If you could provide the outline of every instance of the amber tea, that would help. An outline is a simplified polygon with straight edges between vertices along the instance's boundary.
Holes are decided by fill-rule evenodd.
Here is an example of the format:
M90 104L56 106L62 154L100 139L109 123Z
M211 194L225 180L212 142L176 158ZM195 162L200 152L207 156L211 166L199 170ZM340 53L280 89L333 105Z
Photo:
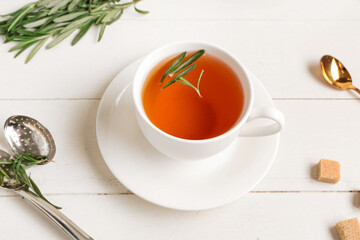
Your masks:
M170 57L160 62L152 68L146 78L142 92L142 101L145 112L150 121L159 129L173 136L180 138L194 140L199 140L212 138L220 135L231 129L238 121L243 108L244 100L244 95L242 87L237 75L227 64L217 57L206 52L203 56L196 61L196 68L186 75L186 79L195 86L197 85L200 73L203 71L199 88L201 95L200 97L192 88L179 83L173 84L163 90L159 83L162 76L178 55ZM166 78L163 85L168 82L171 78Z

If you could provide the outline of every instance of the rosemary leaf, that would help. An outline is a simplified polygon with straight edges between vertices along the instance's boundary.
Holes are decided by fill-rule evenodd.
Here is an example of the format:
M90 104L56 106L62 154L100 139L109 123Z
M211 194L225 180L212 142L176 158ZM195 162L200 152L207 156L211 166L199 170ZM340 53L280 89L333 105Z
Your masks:
M61 1L63 0L54 0L52 1L48 4L46 6L47 9L49 10L55 6Z
M201 96L199 89L194 86L188 81L184 78L179 78L181 79L177 79L176 82L183 84L192 88L196 91L198 95L202 98L202 94Z
M120 9L114 9L110 11L109 11L102 20L101 22L104 23L112 22L110 21L115 17L119 10Z
M13 17L19 15L19 14L30 6L34 4L33 3L29 3L25 5L16 11L15 12L4 15L0 15L0 17L7 17L11 16Z
M38 27L42 25L47 22L50 18L51 17L45 17L47 18L43 18L34 22L29 23L24 25L25 28L31 28Z
M75 45L87 32L90 28L93 23L93 21L91 21L83 27L81 29L79 32L74 38L71 44L71 45Z
M163 87L162 90L169 86L175 82L182 77L183 77L192 71L196 66L196 64L194 64L192 65L180 73L178 74Z
M39 31L48 32L55 30L53 29L59 29L60 24L56 23L52 23L51 21L49 22L48 22L41 26L35 31Z
M117 5L121 7L123 8L126 8L137 3L138 2L142 1L140 0L134 0L131 2L126 3Z
M25 183L26 185L31 186L30 180L25 171L23 167L19 164L18 166L18 170L17 171L22 179Z
M68 31L74 30L79 27L86 22L94 18L93 16L88 16L86 17L85 17L75 21L68 25L60 31L60 34L62 34Z
M48 39L49 37L46 38L40 41L30 53L26 59L25 63L28 63L40 49L45 43Z
M49 15L51 15L58 11L59 9L66 6L71 0L62 0L53 7L51 9L48 14Z
M179 66L184 59L187 53L188 52L183 52L183 53L179 55L179 56L169 67L165 72L162 77L160 81L160 85L161 85L166 77L174 70Z
M38 7L43 7L47 6L51 3L55 1L53 0L40 0L37 4Z
M196 87L195 87L188 81L184 78L179 78L181 79L177 79L176 82L177 82L190 87L196 90L197 90Z
M24 39L29 38L29 39L39 37L41 37L48 34L47 32L35 31L30 31L26 29L18 29L17 28L16 33L21 34L17 37L20 39Z
M69 14L64 15L60 17L54 19L53 22L58 23L70 21L82 15L87 14L87 12L85 11L79 11L81 12L77 12Z
M74 0L69 4L68 9L68 11L72 11L79 3L81 0Z
M13 167L13 171L16 173L20 172L21 163L22 162L17 159L14 164Z
M137 6L134 6L135 11L142 14L147 14L150 12L148 11L141 10L137 8L135 7Z
M106 23L102 23L101 28L99 34L98 40L99 42L102 38L106 27Z
M6 14L0 15L0 17L4 18L9 17L13 17L17 15L22 11L23 11L23 9L27 7L31 4L33 3L30 3L26 5L19 9L14 12Z
M119 10L115 16L116 17L113 17L108 23L107 21L107 25L110 25L116 21L121 17L123 13L123 9L119 9Z
M104 13L102 16L98 17L96 21L95 20L95 25L101 24L100 23L102 20L106 15Z
M0 168L0 174L4 176L10 181L11 179L9 175L5 172L3 168Z
M31 185L30 185L37 195L43 199L45 201L57 209L61 209L61 207L59 207L53 204L45 198L45 197L41 192L37 185L35 183L31 178L29 178Z
M195 53L182 63L174 72L170 73L170 77L186 68L193 63L202 56L205 52L205 50L201 49L203 50L200 50Z
M33 44L39 41L40 40L36 38L34 39L30 39L32 40L25 41L11 48L9 51L10 52L18 50L29 44Z
M103 4L92 10L91 11L92 13L100 11L103 11L101 10L110 4L107 2Z
M32 4L30 5L25 9L13 20L12 20L11 24L8 28L8 31L11 32L14 28L24 17L28 12L32 10L35 6L36 5Z
M36 162L38 162L38 160L34 157L28 155L28 153L25 153L21 155L21 159L23 164L31 163Z
M200 81L204 72L204 70L202 70L199 77L197 84L197 89L199 89L200 83Z
M76 29L77 28L74 28L66 32L59 35L53 40L44 48L49 49L50 49L58 44L72 34Z

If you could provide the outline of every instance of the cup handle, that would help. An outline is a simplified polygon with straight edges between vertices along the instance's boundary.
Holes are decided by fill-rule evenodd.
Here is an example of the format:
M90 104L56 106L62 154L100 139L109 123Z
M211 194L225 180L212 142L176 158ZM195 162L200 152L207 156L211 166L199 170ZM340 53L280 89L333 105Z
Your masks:
M257 108L254 108L250 114L250 115L247 120L247 121L241 128L238 136L245 137L254 137L267 136L275 134L279 132L283 128L285 120L283 115L280 111L273 107L261 107ZM251 126L250 122L254 120L260 118L264 118L269 119L274 121L275 123L272 124L267 126Z

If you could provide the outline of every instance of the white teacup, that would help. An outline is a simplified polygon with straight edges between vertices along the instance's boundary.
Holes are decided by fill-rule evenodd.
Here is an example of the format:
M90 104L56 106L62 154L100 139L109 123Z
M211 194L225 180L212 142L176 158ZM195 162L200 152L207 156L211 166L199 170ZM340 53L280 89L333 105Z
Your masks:
M133 85L133 97L136 110L136 115L138 123L144 135L151 144L159 151L171 158L186 160L196 160L210 157L222 151L234 141L239 136L265 136L278 133L282 128L284 124L284 118L282 114L279 110L270 107L262 108L253 108L254 96L253 86L246 70L239 60L227 51L220 47L210 43L194 41L182 41L166 45L155 50L146 56L139 66L135 74ZM170 56L186 51L195 51L204 48L206 52L216 56L229 65L238 76L238 78L243 88L244 96L244 107L238 120L232 128L223 134L216 137L203 140L191 140L179 138L171 135L161 130L150 121L145 112L142 102L142 89L147 76L151 69L162 60ZM274 124L254 128L246 123L259 118L265 118L273 120Z

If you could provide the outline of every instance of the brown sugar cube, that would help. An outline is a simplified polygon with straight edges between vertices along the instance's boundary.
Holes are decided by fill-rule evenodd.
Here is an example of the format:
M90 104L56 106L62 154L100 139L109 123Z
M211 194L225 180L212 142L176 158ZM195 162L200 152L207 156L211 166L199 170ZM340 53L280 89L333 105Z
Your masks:
M333 183L337 183L340 179L340 163L339 163L335 161L325 159L321 159L319 163L318 164L318 176L317 180L322 182Z
M359 240L360 238L360 226L359 222L357 218L353 218L353 219L346 220L338 223L336 225L336 229L341 240Z

